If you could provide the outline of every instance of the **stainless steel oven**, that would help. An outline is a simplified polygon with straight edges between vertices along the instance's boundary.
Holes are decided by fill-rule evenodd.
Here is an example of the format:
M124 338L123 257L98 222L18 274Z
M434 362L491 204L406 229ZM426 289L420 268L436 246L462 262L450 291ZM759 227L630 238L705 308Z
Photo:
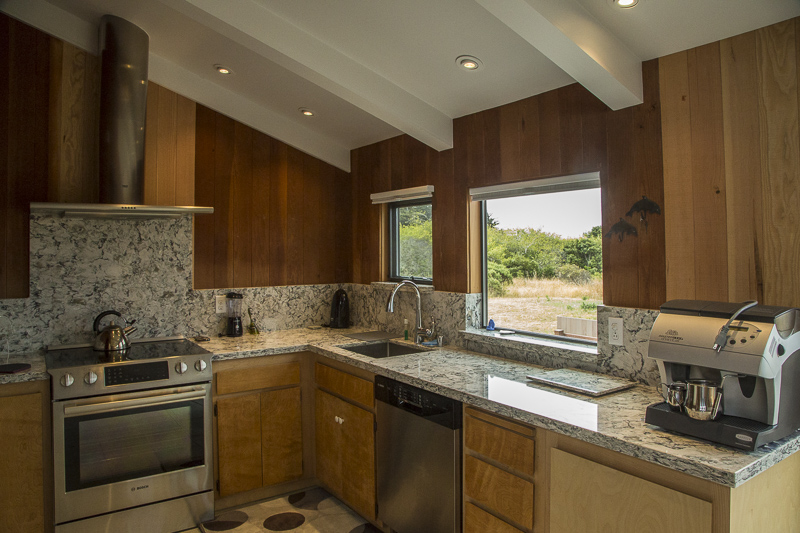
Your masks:
M213 465L211 427L212 421L210 353L185 340L170 340L147 346L133 345L126 356L109 358L89 353L90 348L74 348L48 353L48 370L53 376L53 420L56 533L129 532L167 533L189 528L213 517Z

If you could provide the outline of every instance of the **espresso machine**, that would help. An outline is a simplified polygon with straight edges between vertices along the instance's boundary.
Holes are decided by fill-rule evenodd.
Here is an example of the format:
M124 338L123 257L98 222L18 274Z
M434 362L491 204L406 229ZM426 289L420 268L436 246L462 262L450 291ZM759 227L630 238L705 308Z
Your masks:
M660 375L662 394L668 401L648 406L645 422L673 431L742 449L751 450L784 437L800 428L800 309L759 305L755 301L743 304L692 300L671 300L663 305L651 331L648 348L648 357L657 361Z

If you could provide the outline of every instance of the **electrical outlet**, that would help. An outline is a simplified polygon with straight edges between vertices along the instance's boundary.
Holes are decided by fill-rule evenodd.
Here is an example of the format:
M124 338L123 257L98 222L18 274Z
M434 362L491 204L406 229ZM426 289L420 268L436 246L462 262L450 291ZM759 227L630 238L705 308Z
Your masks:
M218 314L224 314L227 312L226 305L226 295L215 295L215 312Z
M623 346L623 319L620 317L609 317L609 334L608 343L612 345Z

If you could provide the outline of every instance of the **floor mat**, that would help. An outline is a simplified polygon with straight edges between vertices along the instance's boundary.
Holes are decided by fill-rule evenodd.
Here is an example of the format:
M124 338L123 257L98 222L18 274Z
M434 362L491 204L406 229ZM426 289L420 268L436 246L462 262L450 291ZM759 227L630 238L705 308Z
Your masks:
M321 488L316 488L301 492L284 497L259 503L243 508L223 513L212 520L201 525L202 530L207 533L226 531L237 533L262 533L287 531L301 533L380 533L380 531Z

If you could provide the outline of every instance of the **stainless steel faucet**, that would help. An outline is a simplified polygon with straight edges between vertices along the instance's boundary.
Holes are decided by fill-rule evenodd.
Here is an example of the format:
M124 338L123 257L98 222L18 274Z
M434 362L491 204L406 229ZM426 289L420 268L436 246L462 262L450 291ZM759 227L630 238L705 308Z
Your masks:
M416 293L416 322L414 340L415 338L415 343L419 344L422 335L424 335L426 331L422 324L421 301L421 296L418 286L413 282L409 280L404 280L396 285L393 289L387 301L387 312L394 312L394 297L400 288L405 285L412 287Z

